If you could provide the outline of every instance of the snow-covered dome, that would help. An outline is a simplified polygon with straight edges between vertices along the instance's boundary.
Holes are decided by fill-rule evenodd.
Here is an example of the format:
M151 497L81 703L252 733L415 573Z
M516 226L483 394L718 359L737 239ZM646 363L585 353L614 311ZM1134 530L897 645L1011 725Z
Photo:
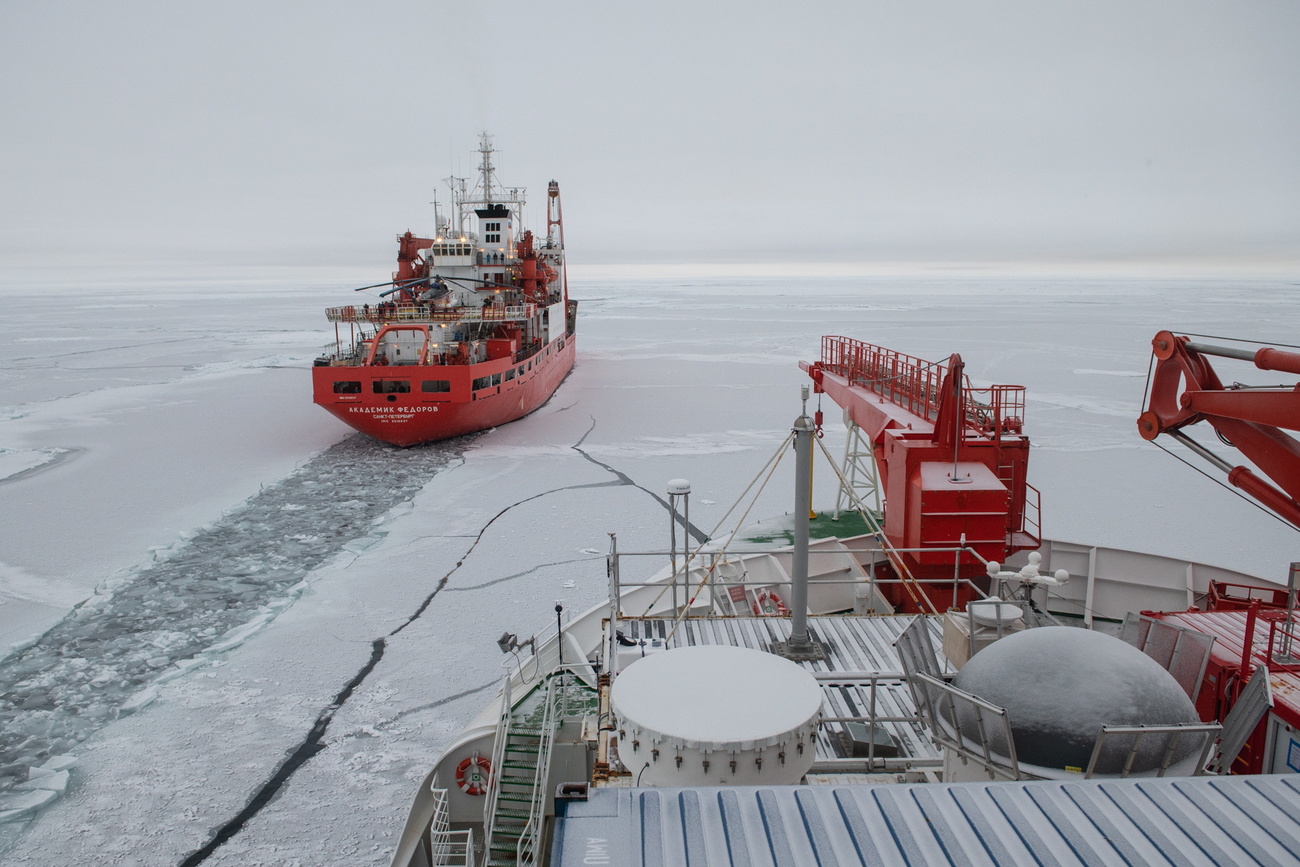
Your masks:
M1140 650L1112 636L1075 627L1043 627L1012 634L981 650L962 667L953 685L1007 710L1019 762L1059 769L1085 769L1102 725L1163 725L1199 722L1195 707L1175 678ZM1162 738L1147 738L1131 770L1139 773L1159 765L1165 745ZM1098 763L1097 773L1117 773L1122 767L1131 741L1108 748ZM1201 747L1195 738L1186 738L1173 760L1177 763ZM967 737L975 737L974 725L961 727Z
M815 731L821 712L822 692L813 675L793 662L765 652L733 646L708 645L677 648L636 660L614 680L610 699L619 729L618 756L641 786L665 786L797 784L813 762Z

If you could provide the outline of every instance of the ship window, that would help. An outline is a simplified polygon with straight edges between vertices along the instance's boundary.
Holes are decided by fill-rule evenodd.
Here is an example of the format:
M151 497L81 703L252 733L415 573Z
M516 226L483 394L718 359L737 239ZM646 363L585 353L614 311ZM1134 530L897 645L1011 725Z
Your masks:
M522 376L524 374L525 370L524 366L520 366L518 369L518 375Z
M421 382L421 391L427 393L446 393L451 391L450 382L446 380L427 380Z
M335 381L333 384L333 392L336 394L357 394L361 393L361 381Z
M485 237L485 241L490 244L493 243L500 243L500 237L499 233L488 233Z
M409 393L411 390L411 384L409 380L391 380L377 379L372 382L373 392L378 394Z
M476 378L473 381L472 387L475 391L487 388L491 386L491 376Z
M504 380L508 382L514 379L516 374L513 368L505 372L504 376Z
M502 375L498 373L491 376L492 385L500 385L502 381Z

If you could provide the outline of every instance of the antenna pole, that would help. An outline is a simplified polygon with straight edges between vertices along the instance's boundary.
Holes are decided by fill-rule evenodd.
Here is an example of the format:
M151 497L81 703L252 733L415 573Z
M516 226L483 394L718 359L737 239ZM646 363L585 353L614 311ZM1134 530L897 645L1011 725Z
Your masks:
M812 439L815 433L815 425L807 413L806 403L809 396L809 386L802 386L801 393L803 404L800 417L795 420L792 430L795 436L795 459L796 471L792 561L791 618L791 632L788 642L778 642L773 646L776 654L795 661L806 661L823 659L825 655L822 647L810 638L807 625L808 599L809 518L811 511L811 477Z

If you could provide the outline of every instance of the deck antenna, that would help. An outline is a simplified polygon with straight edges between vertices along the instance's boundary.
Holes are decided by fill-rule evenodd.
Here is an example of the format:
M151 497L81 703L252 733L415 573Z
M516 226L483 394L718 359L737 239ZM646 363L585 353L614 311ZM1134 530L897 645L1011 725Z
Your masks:
M492 147L492 136L488 133L483 131L480 135L480 144L479 151L481 155L480 172L481 178L480 182L482 190L483 201L490 205L493 201L493 182L494 168L491 161L491 155L494 151Z
M794 437L796 470L793 539L791 566L791 631L788 641L773 643L773 653L798 662L825 659L825 651L821 645L810 637L807 623L808 597L809 518L811 511L811 472L812 444L817 428L807 413L809 386L801 386L802 409L800 417L795 420L792 427Z
M434 209L435 223L435 236L440 239L449 228L449 224L444 221L441 210L436 188L431 203Z
M465 237L464 218L463 206L468 199L467 189L468 179L454 176L443 179L450 189L452 194L453 210L456 226L457 235L460 239Z
M680 500L684 512L683 521L684 551L683 574L689 569L689 549L690 545L689 526L689 497L691 490L690 481L681 478L669 481L667 488L669 498L670 520L670 558L672 573L672 599L673 609L677 610L677 549L676 532L679 511L678 506Z

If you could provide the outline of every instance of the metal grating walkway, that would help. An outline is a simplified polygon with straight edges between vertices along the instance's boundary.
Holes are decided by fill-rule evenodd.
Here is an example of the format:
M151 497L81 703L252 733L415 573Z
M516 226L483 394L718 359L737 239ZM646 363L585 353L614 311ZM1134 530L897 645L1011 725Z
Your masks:
M889 731L902 756L932 763L942 757L919 722L909 688L902 678L902 667L892 643L912 621L912 616L832 616L808 618L809 632L826 650L826 659L799 664L819 677L824 695L823 713L830 720L820 727L817 742L817 761L847 758L840 719L874 717ZM667 646L728 645L766 651L789 638L791 623L788 617L717 617L685 619ZM663 639L673 630L673 620L660 618L621 619L618 626L630 640ZM934 647L942 646L941 618L927 618Z

